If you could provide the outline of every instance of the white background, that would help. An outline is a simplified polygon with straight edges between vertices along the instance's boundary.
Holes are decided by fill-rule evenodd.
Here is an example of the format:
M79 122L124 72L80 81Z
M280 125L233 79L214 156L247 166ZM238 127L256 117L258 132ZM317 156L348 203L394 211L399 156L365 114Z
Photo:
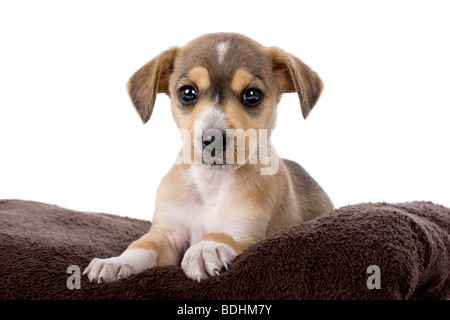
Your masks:
M181 45L204 33L223 31L242 33L267 46L278 46L296 55L318 72L326 86L321 98L307 120L303 120L296 94L285 95L279 105L277 129L273 141L281 156L299 162L323 186L337 207L362 202L427 200L450 206L450 94L450 10L445 1L288 1L46 1L1 1L0 10L0 198L13 198L46 202L78 210L110 213L151 220L157 186L174 161L181 144L177 130L172 120L168 97L159 94L151 120L144 126L132 106L125 88L128 78L145 63L162 51L174 45Z

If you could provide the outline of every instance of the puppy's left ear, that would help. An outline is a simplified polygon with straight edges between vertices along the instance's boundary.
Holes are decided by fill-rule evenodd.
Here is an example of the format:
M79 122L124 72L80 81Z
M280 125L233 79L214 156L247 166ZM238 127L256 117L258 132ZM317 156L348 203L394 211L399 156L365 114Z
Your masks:
M133 104L142 120L144 124L150 119L156 98L157 93L169 93L169 80L173 70L173 66L178 50L177 46L163 52L145 65L134 74L130 79L127 84L128 91Z
M270 47L268 50L273 63L273 71L276 77L280 93L297 92L299 98L303 116L306 119L319 98L324 85L318 74L313 71L309 66L293 55L277 47Z

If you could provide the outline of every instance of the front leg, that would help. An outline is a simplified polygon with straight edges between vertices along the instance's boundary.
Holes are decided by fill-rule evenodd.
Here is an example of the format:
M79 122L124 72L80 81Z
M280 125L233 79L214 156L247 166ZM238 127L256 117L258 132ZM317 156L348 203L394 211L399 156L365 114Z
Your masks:
M210 233L201 238L199 241L188 249L185 254L181 265L186 275L191 279L199 281L207 278L210 276L218 275L223 268L228 269L229 266L238 254L242 253L250 244L249 242L239 242L226 233L220 232L215 233Z
M165 226L153 224L150 231L139 239L133 242L121 255L105 259L94 258L82 274L87 274L90 281L95 281L99 283L115 281L133 274L139 273L146 269L151 268L157 265L165 265L178 264L181 256L180 241L175 236L177 233Z

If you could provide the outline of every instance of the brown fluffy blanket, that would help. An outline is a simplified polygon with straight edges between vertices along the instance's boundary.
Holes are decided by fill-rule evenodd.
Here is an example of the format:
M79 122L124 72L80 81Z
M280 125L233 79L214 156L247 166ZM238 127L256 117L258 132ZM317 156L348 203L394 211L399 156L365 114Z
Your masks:
M36 202L13 200L0 200L0 299L446 299L450 298L450 209L427 202L361 204L343 207L312 221L280 231L242 253L227 270L217 276L198 283L187 278L179 266L157 267L114 283L97 284L89 282L86 276L81 276L80 289L68 289L67 283L75 273L66 273L70 265L79 266L82 272L93 257L109 257L121 253L129 243L148 231L151 222L105 214L78 212L51 205ZM368 266L379 266L378 272Z

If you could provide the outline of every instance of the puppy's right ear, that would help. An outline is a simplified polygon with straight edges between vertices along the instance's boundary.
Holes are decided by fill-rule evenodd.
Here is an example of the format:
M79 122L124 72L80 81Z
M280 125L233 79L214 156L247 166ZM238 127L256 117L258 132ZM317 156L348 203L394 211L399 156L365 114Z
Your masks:
M144 124L150 119L156 98L157 93L169 93L169 80L172 73L175 59L178 52L177 46L172 48L163 52L145 65L134 74L127 83L128 92L133 104L142 120Z

